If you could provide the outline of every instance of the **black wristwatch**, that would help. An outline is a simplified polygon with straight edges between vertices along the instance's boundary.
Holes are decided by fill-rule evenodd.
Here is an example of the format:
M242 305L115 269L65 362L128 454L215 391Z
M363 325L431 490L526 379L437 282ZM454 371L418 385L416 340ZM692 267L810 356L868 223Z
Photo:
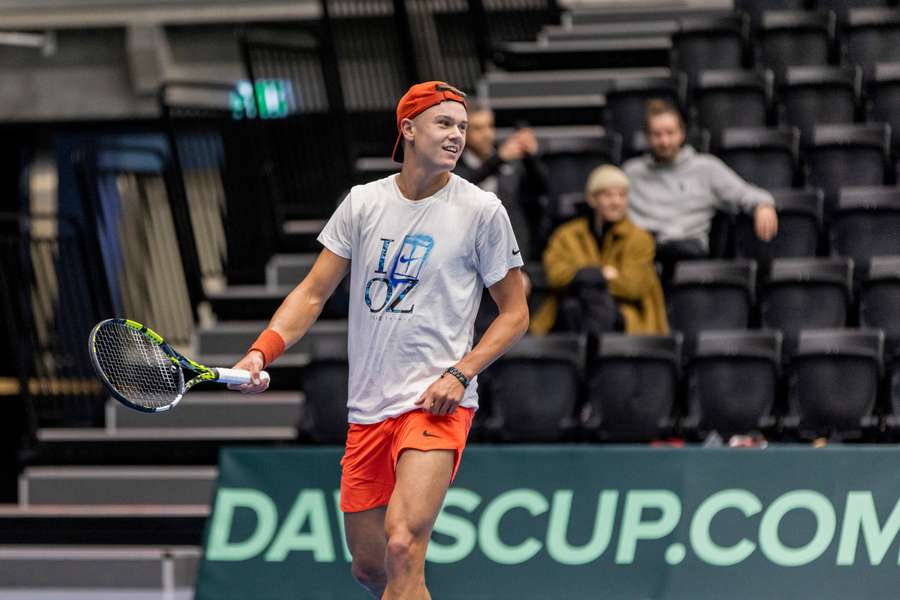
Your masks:
M464 388L467 388L469 384L469 380L460 370L455 367L451 366L446 369L444 373L445 374L449 373L453 376L461 383Z

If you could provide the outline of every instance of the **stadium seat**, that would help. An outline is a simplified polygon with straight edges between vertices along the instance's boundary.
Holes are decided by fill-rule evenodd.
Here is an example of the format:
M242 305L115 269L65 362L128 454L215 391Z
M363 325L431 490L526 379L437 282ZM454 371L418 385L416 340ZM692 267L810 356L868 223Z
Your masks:
M822 188L825 193L825 212L827 221L836 205L840 188L854 186L879 186L885 182L885 173L890 147L890 127L882 123L854 125L822 125L814 128L811 145L806 149L805 155L807 170L806 184Z
M779 92L784 111L784 120L800 129L804 145L811 140L812 132L816 125L829 124L852 123L858 117L862 87L862 69L858 67L803 66L788 68L781 83Z
M836 255L849 257L853 259L858 278L865 273L872 256L900 255L900 188L892 187L841 188L837 207L830 230L832 251Z
M900 10L893 8L864 8L850 11L843 33L844 49L844 61L849 64L861 65L868 76L872 74L877 63L891 62L900 59Z
M823 330L807 330L800 333L798 348L790 366L788 380L788 394L789 416L783 420L785 429L797 432L803 438L827 435L838 438L856 437L866 433L871 435L879 424L875 412L883 367L883 349L884 335L880 330L828 329Z
M486 433L494 440L512 442L548 442L569 440L575 433L577 424L575 414L580 407L583 360L585 350L583 337L577 334L552 334L543 337L525 336L488 369L489 377L485 383L491 398L492 413L485 424Z
M566 194L583 194L584 187L591 170L605 163L619 164L621 157L621 136L613 132L608 132L604 137L539 137L541 159L547 170L549 196L551 197L550 218L557 222L560 216L556 207Z
M697 120L700 126L710 131L713 139L718 140L723 129L737 127L762 127L770 123L773 93L773 73L769 70L755 71L733 70L712 70L700 72L694 91L694 102Z
M859 322L861 327L884 330L886 342L885 359L900 357L900 256L881 256L872 258L868 272L862 284L859 295Z
M608 129L618 132L623 138L626 155L632 152L631 142L636 132L643 131L645 123L646 104L649 99L661 99L677 107L684 106L686 91L686 78L681 75L673 78L627 78L616 80L606 94L605 123Z
M744 434L771 429L774 425L772 414L779 382L782 334L776 331L710 331L699 334L696 352L687 369L687 404L688 414L682 421L682 427L685 431L698 436L714 431L725 437L736 434Z
M749 34L749 19L745 14L736 12L726 17L698 17L681 19L681 29L673 35L672 69L687 73L689 83L694 84L698 79L700 71L715 69L738 69L744 66L744 56Z
M302 388L305 398L303 418L299 428L301 438L314 443L331 444L339 444L345 441L347 432L348 412L347 406L349 373L346 338L335 336L317 336L310 339L309 351L311 360L302 370Z
M880 63L875 66L873 75L869 78L867 87L868 95L867 115L870 120L877 122L884 122L889 124L892 132L900 132L900 62ZM892 142L895 149L900 145L900 135L893 135ZM900 60L899 54L896 60Z
M760 321L763 328L781 330L784 334L784 351L789 358L796 346L797 337L802 329L843 327L846 323L851 300L853 264L849 258L786 258L773 260L768 279L760 295Z
M789 188L798 184L800 135L798 128L736 128L723 130L716 154L737 173L749 182L768 190Z
M781 77L788 66L823 65L829 62L834 44L836 23L834 13L829 11L819 12L797 11L765 11L762 16L758 33L759 41L757 63L772 69L777 77Z
M770 262L777 258L810 257L815 256L822 228L824 199L821 190L811 189L789 190L771 190L776 202L776 209L778 216L778 233L775 238L767 242L760 240L755 233L752 215L739 215L735 229L735 247L737 258L753 258L759 263L761 270L767 269Z
M743 329L749 327L750 311L753 305L756 276L756 262L748 260L710 260L679 262L676 266L671 289L667 297L667 307L671 329L682 333L685 338L685 352L691 356L697 334L704 330L727 329Z
M587 366L587 392L590 414L582 426L590 439L608 441L649 441L669 435L673 428L673 414L675 410L681 360L681 336L634 336L610 334L601 337L596 353Z

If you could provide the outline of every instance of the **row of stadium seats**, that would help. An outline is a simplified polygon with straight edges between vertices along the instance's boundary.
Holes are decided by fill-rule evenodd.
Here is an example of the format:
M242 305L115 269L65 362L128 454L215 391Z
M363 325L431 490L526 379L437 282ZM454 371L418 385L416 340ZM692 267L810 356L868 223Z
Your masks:
M487 371L484 384L487 412L479 434L488 439L511 441L550 441L579 439L601 441L648 441L678 434L696 440L713 431L723 436L761 432L774 439L795 440L826 436L847 439L895 436L900 430L900 396L896 382L896 366L885 369L882 332L875 330L804 330L787 366L783 367L781 333L771 331L718 331L701 333L694 356L683 364L680 337L605 335L585 360L579 337L562 335L527 339ZM882 395L887 369L894 393Z
M554 334L544 337L525 337L479 377L481 406L472 435L475 440L513 442L582 441L650 441L677 435L699 440L712 431L725 435L762 432L772 438L787 441L827 435L843 438L886 439L900 432L900 366L884 351L884 334L881 330L835 329L801 331L798 344L785 363L781 331L726 330L701 332L693 354L685 361L682 335L650 336L605 335L591 344L581 334ZM332 401L346 390L346 358L333 354L313 359L306 369L304 385L306 400L303 429L308 440L321 443L341 442L345 434L346 408Z
M686 72L691 82L696 81L701 70L765 66L780 74L789 66L836 64L860 64L869 71L876 63L893 60L900 45L900 12L890 7L865 7L844 12L825 9L805 10L721 11L649 12L639 22L633 12L629 22L610 23L610 12L577 11L563 16L563 26L545 26L536 42L508 42L499 46L495 61L500 68L507 70L528 70L540 65L550 68L638 67L666 61L673 69ZM839 15L845 17L838 27Z

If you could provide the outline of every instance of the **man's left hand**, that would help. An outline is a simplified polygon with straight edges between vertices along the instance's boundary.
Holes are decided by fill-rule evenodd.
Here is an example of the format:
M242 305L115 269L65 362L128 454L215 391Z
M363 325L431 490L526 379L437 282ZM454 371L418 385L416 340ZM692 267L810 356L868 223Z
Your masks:
M760 205L756 207L754 214L754 222L755 232L758 238L764 241L770 241L777 235L778 229L778 219L774 207L767 205Z
M460 404L464 396L465 389L460 381L450 374L446 373L432 383L415 403L425 411L440 416L452 414Z

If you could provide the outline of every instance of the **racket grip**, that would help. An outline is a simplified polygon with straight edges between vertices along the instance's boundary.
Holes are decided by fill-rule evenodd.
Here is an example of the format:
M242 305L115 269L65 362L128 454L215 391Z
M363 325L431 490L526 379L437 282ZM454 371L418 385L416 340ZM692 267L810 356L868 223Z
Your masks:
M245 384L251 382L251 375L250 371L241 369L221 368L216 368L217 376L216 381L228 384ZM265 371L260 371L260 377L262 381L267 383L271 380L269 374Z

